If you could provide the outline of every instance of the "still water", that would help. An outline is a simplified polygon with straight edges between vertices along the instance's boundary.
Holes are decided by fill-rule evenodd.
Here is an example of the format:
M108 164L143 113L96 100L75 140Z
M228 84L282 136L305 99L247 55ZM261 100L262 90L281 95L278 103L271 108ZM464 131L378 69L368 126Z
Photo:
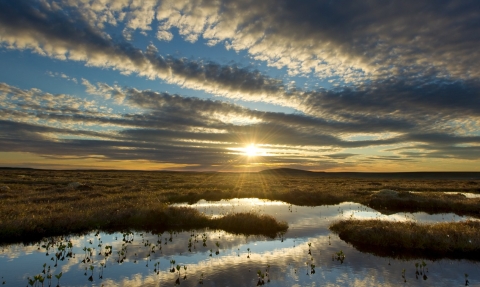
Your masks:
M0 282L7 286L29 286L29 280L40 274L44 279L43 286L95 286L255 286L263 282L266 286L464 286L466 273L471 286L480 286L480 267L478 262L463 260L423 260L426 266L417 269L414 263L422 263L422 260L399 260L379 257L358 251L329 231L328 226L335 221L347 218L369 219L374 218L386 220L428 222L467 220L454 214L429 215L424 213L400 213L386 216L357 203L345 203L330 206L302 207L279 202L254 199L234 199L214 202L201 201L194 205L178 204L176 206L188 206L212 216L222 216L231 212L253 211L262 214L269 214L289 223L289 231L273 239L261 236L234 235L223 231L205 229L157 234L142 232L105 234L101 233L46 239L41 242L27 246L18 244L0 247ZM338 255L340 251L346 256L343 260ZM32 286L42 286L38 281Z

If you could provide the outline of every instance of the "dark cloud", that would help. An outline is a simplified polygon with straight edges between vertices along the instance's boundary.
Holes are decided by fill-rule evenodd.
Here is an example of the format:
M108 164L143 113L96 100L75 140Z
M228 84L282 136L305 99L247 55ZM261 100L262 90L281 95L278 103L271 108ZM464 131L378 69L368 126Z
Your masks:
M433 159L452 159L475 160L480 160L480 146L471 146L467 145L462 146L454 145L436 145L432 144L430 145L417 145L404 148L405 151L400 151L399 153L400 155L414 159L422 158Z
M84 107L80 109L66 108L61 105L54 107L44 99L56 97L39 91L23 90L2 83L2 91L7 97L5 103L14 107L0 109L1 138L3 151L23 151L54 157L73 155L80 157L99 155L112 160L132 160L136 159L187 164L199 164L203 166L231 164L243 160L240 152L235 150L251 143L262 145L274 145L261 160L264 164L309 164L349 158L360 154L345 152L331 153L340 149L346 149L416 143L421 152L412 152L410 148L389 149L400 156L370 157L368 161L379 160L402 161L410 154L411 158L428 157L456 157L475 160L476 156L467 157L468 152L475 152L475 147L458 147L458 145L480 144L480 136L462 136L440 131L424 133L416 132L415 126L388 124L367 113L358 119L343 122L305 115L255 111L231 103L125 88L122 92L126 95L125 102L143 110L134 114L111 114L94 111ZM390 137L369 137L352 140L343 139L340 135L362 132L378 134L385 131L390 132L394 131L398 134ZM243 118L251 122L242 123Z
M212 147L200 147L185 143L176 142L172 145L172 141L158 143L146 142L137 138L137 141L123 139L119 140L113 139L108 140L76 139L59 139L41 134L44 133L56 133L82 135L86 137L99 134L63 129L57 129L28 124L4 121L0 121L0 126L4 134L0 139L3 152L28 152L51 157L58 157L67 156L77 158L93 157L92 155L103 157L110 160L136 160L140 159L149 160L156 162L166 162L185 163L192 164L201 163L205 165L225 163L230 156L223 149Z
M405 1L381 1L377 0L357 1L326 1L306 0L301 2L292 0L269 0L261 1L249 0L237 1L225 0L213 2L209 1L172 0L159 2L158 11L162 29L177 27L185 37L201 36L213 43L224 43L235 50L245 50L258 59L263 60L276 67L286 67L292 72L309 74L312 70L318 77L327 77L338 76L348 81L368 78L405 76L430 75L452 76L456 78L478 78L480 74L477 68L480 60L476 47L480 44L479 4L476 0L464 1L438 1L432 0L415 2ZM174 19L175 12L182 12L182 19ZM208 22L211 18L215 19L214 23Z
M274 112L266 112L247 109L238 105L219 101L206 100L190 97L189 98L177 95L171 95L167 93L159 93L148 91L138 91L134 89L129 89L127 101L132 104L137 106L155 111L154 114L159 115L159 111L170 118L181 115L182 119L174 122L180 122L187 121L193 117L198 119L203 117L202 123L212 123L214 116L207 120L203 115L227 115L232 118L239 117L244 117L250 119L256 119L270 123L280 123L306 131L317 133L320 131L329 134L334 133L339 134L343 133L362 132L368 133L391 132L403 132L415 130L419 127L410 120L405 118L405 114L401 117L384 117L385 111L378 110L374 115L356 115L359 108L353 104L350 109L345 102L343 109L348 111L342 112L340 107L344 103L339 103L335 106L328 106L328 102L325 100L324 110L315 111L315 106L312 102L317 102L322 105L323 98L319 96L313 100L313 96L306 105L310 105L312 115L298 114L289 114ZM349 116L348 121L343 118L335 119L338 115ZM313 115L323 113L327 115L318 117ZM344 95L336 95L341 100ZM275 130L274 126L269 128ZM356 96L352 94L352 99Z
M358 154L348 153L338 153L334 154L330 154L326 155L328 157L334 159L346 159L350 157L356 156Z
M405 141L414 142L420 142L433 144L438 145L451 145L467 143L473 143L480 144L480 136L457 136L449 134L433 133L427 133L423 134L410 134L404 137Z
M305 105L311 106L312 114L317 109L321 112L325 111L331 113L343 114L378 115L382 116L397 113L400 118L403 114L412 115L439 114L457 116L464 114L475 116L480 116L480 83L476 81L440 81L433 83L427 78L421 78L414 81L382 81L358 86L353 88L347 87L334 90L326 90L317 92L305 93L307 99Z
M399 162L406 161L415 161L414 159L406 157L398 156L369 156L365 161L375 162L384 161L401 161Z
M280 1L272 14L266 17L275 17L271 21L278 24L272 34L280 34L284 37L292 38L303 43L312 39L328 42L337 53L346 57L346 62L359 60L372 68L395 75L402 74L424 74L433 71L462 78L480 76L477 66L480 62L480 55L475 51L480 42L480 20L480 4L476 1L421 1L417 2L401 1L379 1L374 0L361 2L337 1ZM374 64L380 68L373 68Z

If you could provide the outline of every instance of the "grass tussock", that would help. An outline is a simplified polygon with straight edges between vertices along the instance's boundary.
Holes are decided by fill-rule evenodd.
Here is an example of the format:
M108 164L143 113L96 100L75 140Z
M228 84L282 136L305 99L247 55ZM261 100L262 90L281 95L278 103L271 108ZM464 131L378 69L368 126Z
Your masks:
M279 222L272 217L246 213L231 214L219 219L210 217L192 208L184 207L174 207L162 205L148 208L107 210L90 210L79 213L75 212L44 216L25 217L14 220L0 222L0 243L22 242L30 242L39 240L44 237L74 234L80 234L96 230L104 231L139 230L157 231L205 228L221 229L231 232L249 235L259 234L273 237L279 232L286 231L288 225L283 222ZM252 224L251 229L247 224Z
M215 227L230 232L234 233L249 234L258 234L267 235L273 237L278 233L287 231L288 225L285 221L279 222L273 217L269 215L262 215L252 212L247 212L245 213L237 213L229 214L223 217L216 219Z
M443 257L474 259L479 260L480 250L480 221L448 222L430 224L420 224L413 222L395 222L376 220L344 220L333 224L330 229L339 235L341 239L353 244L357 249L377 254L396 257L417 258L445 258Z
M401 191L389 193L380 191L372 194L360 200L362 203L385 213L406 212L406 211L411 212L422 211L430 213L443 213L452 212L461 215L468 215L480 218L480 198L468 198L460 193L452 194L448 194L440 192L428 192L414 193L406 191Z

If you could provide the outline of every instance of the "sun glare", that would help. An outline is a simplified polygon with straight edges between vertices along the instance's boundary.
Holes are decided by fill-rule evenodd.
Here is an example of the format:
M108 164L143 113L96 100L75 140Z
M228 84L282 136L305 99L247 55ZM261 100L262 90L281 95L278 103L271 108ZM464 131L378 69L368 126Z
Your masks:
M259 149L253 144L250 145L245 148L245 154L250 157L253 157L257 155L259 151Z

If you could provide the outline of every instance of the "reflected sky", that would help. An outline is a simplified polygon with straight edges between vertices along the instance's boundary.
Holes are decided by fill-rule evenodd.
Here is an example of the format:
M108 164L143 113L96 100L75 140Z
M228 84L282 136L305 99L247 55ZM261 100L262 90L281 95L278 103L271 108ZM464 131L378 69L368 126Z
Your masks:
M288 221L290 230L316 228L328 228L332 221L336 221L344 219L378 219L396 221L411 221L431 223L436 222L443 222L462 221L473 218L465 216L459 216L453 213L429 214L422 212L411 213L407 212L386 215L376 210L360 204L351 202L345 202L335 205L328 205L311 207L303 206L297 206L279 201L275 201L253 198L244 198L240 199L223 200L212 202L201 200L195 204L173 204L173 206L182 206L194 208L207 215L218 217L231 213L240 212L257 212L261 214L269 214L280 220Z
M49 242L54 245L46 249L47 241L27 246L19 245L4 246L0 250L0 275L6 286L26 286L29 278L42 273L44 262L52 275L64 272L59 286L173 286L178 283L182 286L199 286L199 282L203 282L203 286L255 286L258 282L257 270L265 274L264 281L267 286L396 286L404 284L401 271L405 269L406 286L457 286L465 284L465 273L469 274L470 286L478 286L480 279L478 263L464 260L444 260L434 261L426 260L426 281L420 276L416 279L415 263L422 260L398 260L379 257L357 251L328 230L328 226L335 221L346 218L378 218L397 221L410 220L421 222L455 221L468 219L451 214L429 215L424 213L384 215L364 206L354 203L345 203L329 206L307 207L296 206L279 202L254 199L235 199L211 203L203 201L190 206L210 215L221 216L230 212L252 211L264 214L270 214L289 223L289 231L274 239L258 236L235 235L223 231L203 229L159 234L137 232L128 234L117 233L109 234L102 233L60 238ZM72 243L72 257L65 256L66 252L62 253L59 260L54 260L61 244ZM171 259L180 267L180 275L176 270L171 272ZM336 255L340 250L346 255L343 263ZM112 246L112 253L107 256L105 246ZM52 286L56 286L57 280L53 277ZM102 272L102 262L105 267Z

